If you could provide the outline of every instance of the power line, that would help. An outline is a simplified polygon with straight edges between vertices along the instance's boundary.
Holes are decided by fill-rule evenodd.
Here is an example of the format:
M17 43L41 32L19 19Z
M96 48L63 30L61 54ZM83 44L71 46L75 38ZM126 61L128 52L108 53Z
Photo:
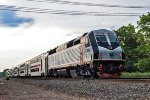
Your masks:
M24 7L12 6L4 5L0 5L0 10L16 11L25 12L40 13L52 14L56 14L71 15L80 15L95 16L139 16L143 13L115 13L101 12L91 12L77 11L60 10L48 9L34 8Z
M100 13L111 14L143 14L141 13L115 13L101 12L89 12L79 11L75 11L61 10L47 9L36 8L22 7L12 6L4 5L0 5L0 7L9 8L13 9L17 9L30 10L42 11L53 12L66 12L79 13L92 13L96 14Z
M26 0L29 1L41 2L52 3L63 4L76 5L89 6L103 7L108 7L121 8L150 8L150 6L134 6L120 5L116 5L102 4L98 4L90 3L76 2L67 1L59 0Z

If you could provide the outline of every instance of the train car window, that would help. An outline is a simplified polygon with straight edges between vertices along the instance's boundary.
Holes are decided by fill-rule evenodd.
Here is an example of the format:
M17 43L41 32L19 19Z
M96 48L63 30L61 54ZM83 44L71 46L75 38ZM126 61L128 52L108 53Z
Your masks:
M16 70L18 68L16 67L13 69Z
M53 53L56 53L56 49L58 48L54 48L53 51Z
M20 71L20 73L24 73L24 71Z
M49 53L50 56L52 54L52 50L51 50L47 53Z
M70 41L67 43L67 48L71 47L72 45L73 47L73 43L74 39Z
M39 71L39 68L35 68L30 70L32 71L30 72L35 72Z
M76 45L80 43L80 39L75 41L74 40L74 45Z
M55 48L49 51L49 55L56 53L56 49L58 48Z

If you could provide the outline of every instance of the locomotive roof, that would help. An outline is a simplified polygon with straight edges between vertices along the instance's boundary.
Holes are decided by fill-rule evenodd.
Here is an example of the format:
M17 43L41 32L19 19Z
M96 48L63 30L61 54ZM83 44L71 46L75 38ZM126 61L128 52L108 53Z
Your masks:
M94 33L101 33L108 34L108 33L113 35L116 36L116 33L112 31L105 29L99 29L97 30L93 30Z

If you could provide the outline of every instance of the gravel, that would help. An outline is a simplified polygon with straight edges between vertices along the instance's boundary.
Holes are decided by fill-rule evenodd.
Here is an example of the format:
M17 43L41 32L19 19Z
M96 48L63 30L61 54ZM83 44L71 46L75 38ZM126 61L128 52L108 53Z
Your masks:
M4 80L3 81L5 84L5 86L4 86L6 94L8 94L5 97L0 95L0 100L76 100L83 99L83 100L86 98L79 98L75 96L69 96L71 95L64 94L57 92L47 90L43 88L38 88L37 85L25 84L25 83L22 79L21 81L14 79L12 79L8 81ZM7 99L6 97L7 96Z
M127 81L103 80L90 80L72 79L51 79L47 80L31 79L12 79L14 82L14 80L17 82L22 83L25 85L29 85L37 87L39 87L42 89L49 91L49 92L58 94L67 95L64 98L71 100L72 99L78 99L76 100L83 99L102 100L134 100L150 100L150 85L149 81ZM32 94L32 91L31 92ZM66 98L67 97L69 98Z

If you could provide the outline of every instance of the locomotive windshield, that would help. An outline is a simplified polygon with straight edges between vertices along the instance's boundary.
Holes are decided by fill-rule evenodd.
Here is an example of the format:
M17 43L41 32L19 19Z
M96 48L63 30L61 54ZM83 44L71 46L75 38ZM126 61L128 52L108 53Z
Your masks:
M117 37L115 36L108 35L111 45L117 47L115 46L119 46L119 43Z
M96 38L98 42L107 42L106 36L104 35L96 35Z
M110 42L118 42L118 40L116 36L110 36L109 34L108 38L109 36Z
M117 37L113 35L106 35L108 36L104 35L95 35L95 36L98 46L103 46L101 47L108 48L111 44L112 48L115 48L119 46L119 42Z
M101 46L105 47L108 46L108 43L105 35L95 35L97 42L98 45Z

